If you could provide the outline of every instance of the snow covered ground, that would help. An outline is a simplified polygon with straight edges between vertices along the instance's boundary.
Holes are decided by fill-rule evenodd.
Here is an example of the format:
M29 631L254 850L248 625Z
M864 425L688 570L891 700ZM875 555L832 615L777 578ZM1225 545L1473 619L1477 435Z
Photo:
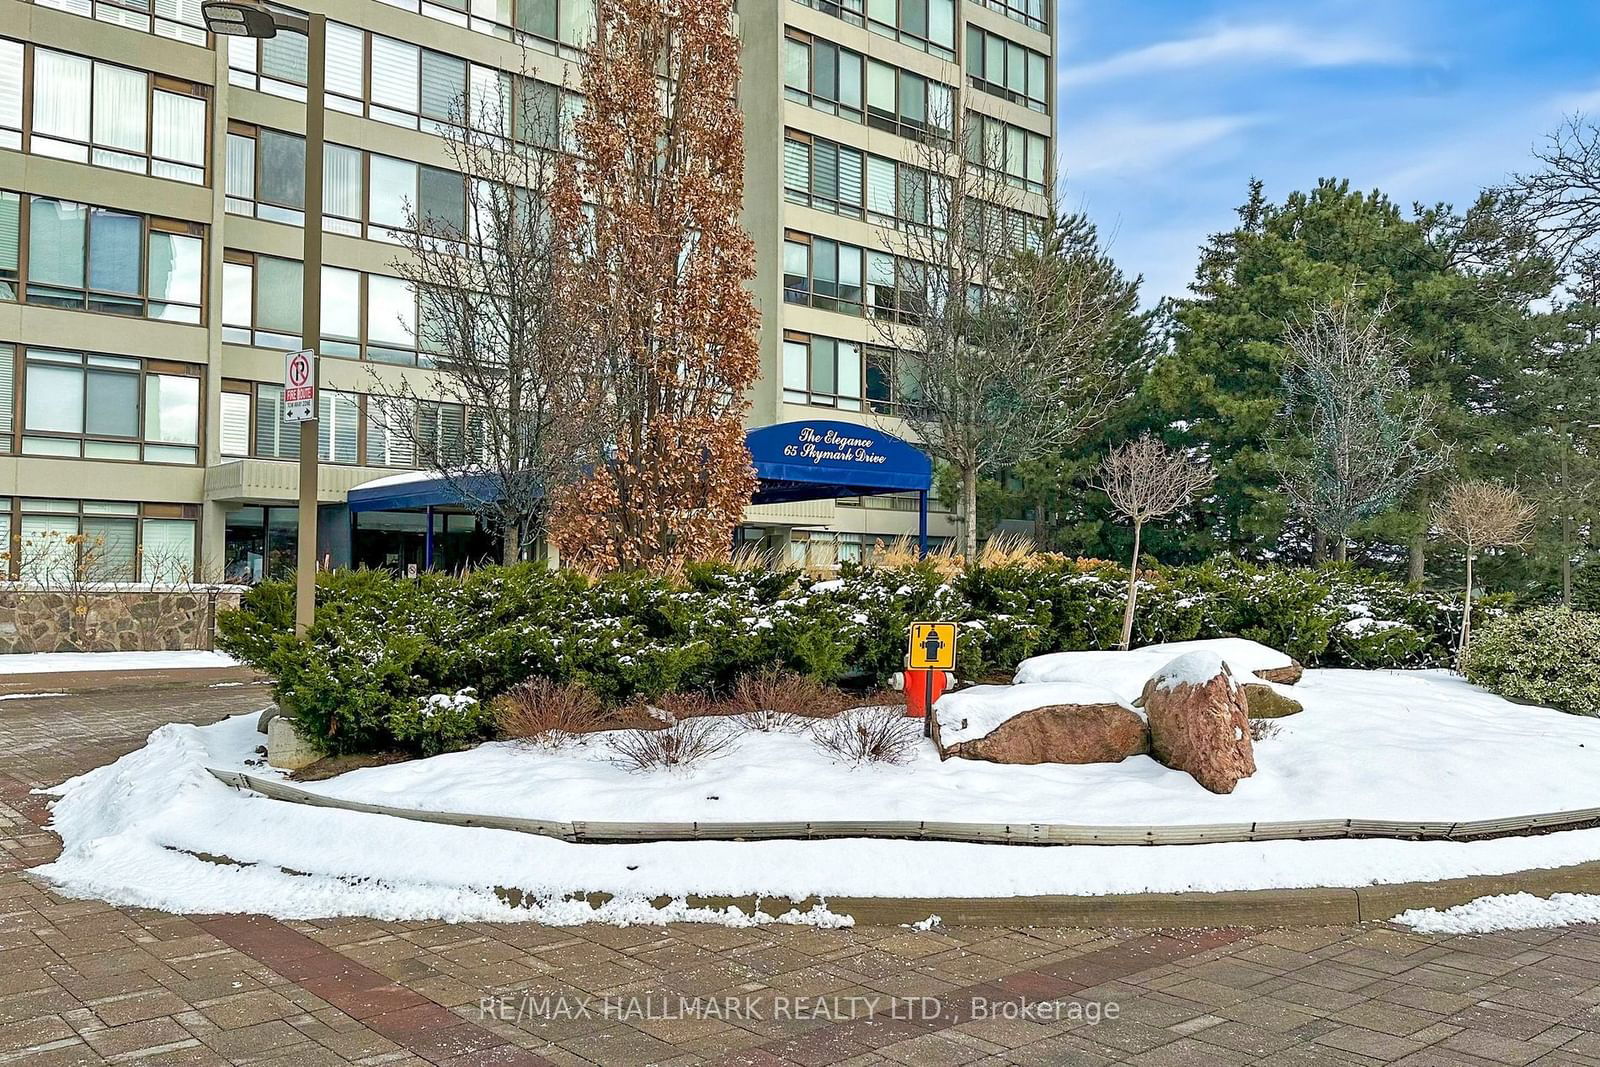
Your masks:
M547 922L759 921L749 915L690 908L681 898L695 894L757 894L772 898L983 896L1203 891L1279 887L1350 887L1561 866L1600 858L1600 829L1471 843L1352 840L1187 846L1013 847L931 842L844 840L586 845L490 829L454 827L285 803L237 792L214 779L205 767L241 767L261 740L251 713L204 728L173 724L154 731L146 747L57 787L52 826L65 840L60 859L33 872L68 894L182 912L258 912L287 918L341 915ZM1506 703L1441 673L1310 672L1298 689L1308 708L1258 747L1259 772L1231 796L1216 796L1141 757L1108 767L1002 767L922 756L908 767L854 768L830 765L800 736L749 734L729 758L687 775L639 776L608 765L593 745L554 755L504 743L431 760L353 772L315 788L370 800L560 818L934 818L975 822L1024 811L1031 821L1150 823L1311 817L1466 818L1600 805L1600 722ZM781 921L828 924L848 919L806 905ZM587 891L617 894L603 909L567 898ZM517 889L538 903L514 907L495 888ZM678 899L662 911L648 903L656 895ZM232 863L202 861L196 853L227 857Z
M237 667L240 663L225 653L213 651L154 651L150 652L54 653L14 654L0 655L0 676L50 673L136 670Z
M602 734L555 752L510 741L424 760L354 771L305 787L331 796L404 807L545 819L606 821L919 820L1135 825L1334 819L1465 820L1600 807L1600 720L1512 704L1442 672L1311 671L1292 691L1307 707L1298 715L1277 720L1279 731L1256 745L1258 771L1228 795L1210 794L1186 774L1139 755L1117 764L1009 766L963 759L939 760L930 740L906 766L834 764L805 734L747 732L730 755L684 773L644 775L613 765ZM1088 694L1086 683L1046 683L1054 703Z
M1432 908L1408 910L1391 920L1423 933L1460 934L1553 927L1600 922L1600 896L1589 894L1557 893L1548 898L1541 898L1525 892L1481 897L1467 903L1442 910Z

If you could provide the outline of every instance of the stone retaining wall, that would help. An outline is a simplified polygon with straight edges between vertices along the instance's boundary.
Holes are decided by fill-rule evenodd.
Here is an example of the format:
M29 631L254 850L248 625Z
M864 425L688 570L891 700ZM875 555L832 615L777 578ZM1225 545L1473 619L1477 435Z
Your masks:
M220 611L238 607L243 589L236 586L174 590L128 589L48 590L12 586L0 589L0 653L207 650L214 648L215 619Z

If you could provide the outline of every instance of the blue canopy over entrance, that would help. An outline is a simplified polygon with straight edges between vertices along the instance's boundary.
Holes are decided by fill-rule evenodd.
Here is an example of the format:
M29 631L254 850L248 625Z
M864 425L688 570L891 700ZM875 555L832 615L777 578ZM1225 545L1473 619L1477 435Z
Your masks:
M755 428L747 432L746 442L760 483L751 503L768 504L909 492L919 495L919 543L925 553L927 542L927 496L932 486L932 463L926 454L903 439L871 427L834 420L804 420ZM431 561L432 509L462 505L461 482L471 480L470 494L481 500L495 497L497 476L490 473L459 475L449 479L437 473L419 471L382 479L350 489L347 499L350 512L424 509L429 514L427 558Z

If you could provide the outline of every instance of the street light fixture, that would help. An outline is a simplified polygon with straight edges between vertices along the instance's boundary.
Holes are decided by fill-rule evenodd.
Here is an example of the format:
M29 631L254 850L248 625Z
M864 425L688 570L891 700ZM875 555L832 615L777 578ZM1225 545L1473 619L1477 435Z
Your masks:
M317 354L320 339L325 93L326 17L318 12L303 17L272 9L255 0L210 0L202 4L202 13L209 31L220 36L248 37L263 40L274 38L281 29L307 36L307 74L303 235L302 348L311 352L312 380L320 390L320 361ZM300 422L295 614L295 633L302 637L314 622L317 549L318 424L314 407L313 418Z

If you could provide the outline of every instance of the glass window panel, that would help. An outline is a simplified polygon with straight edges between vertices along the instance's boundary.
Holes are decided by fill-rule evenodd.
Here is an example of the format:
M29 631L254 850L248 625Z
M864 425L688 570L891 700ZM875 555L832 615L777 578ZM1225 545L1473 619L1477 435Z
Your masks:
M89 140L91 65L89 60L43 49L35 49L34 59L33 108L33 131L37 134L85 142Z
M805 95L810 93L810 65L811 49L804 43L787 37L784 42L785 52L785 86Z
M319 459L330 462L354 464L358 461L357 441L359 408L357 398L353 395L324 389L318 395L318 419Z
M373 154L370 158L370 189L368 211L368 221L374 224L394 228L406 228L408 205L413 208L417 200L417 164Z
M462 176L457 172L430 167L422 167L420 174L420 216L429 222L446 227L448 233L465 234L465 197Z
M205 139L205 101L195 97L158 90L154 94L152 133L152 153L159 158L181 162L194 166L203 166Z
M411 419L411 405L401 399L369 396L367 406L366 463L377 466L410 466L414 461L414 450L412 436L408 429Z
M32 201L30 214L29 281L37 283L82 288L84 284L85 244L87 208L83 205L36 197Z
M15 296L7 282L16 280L19 267L20 223L20 194L0 191L0 299L11 299Z
M299 457L298 445L299 425L286 423L283 419L282 389L280 385L262 384L257 387L256 422L256 452L260 457L294 459Z
M837 389L840 396L858 398L861 394L861 360L859 346L854 342L841 340L837 344Z
M808 345L802 342L784 341L783 387L787 390L805 392L808 388L808 370L809 358Z
M15 394L14 387L14 365L15 348L10 345L0 345L0 452L9 451L11 446L10 438L14 427ZM8 506L4 500L0 500L0 512L4 512ZM4 550L6 543L4 539L0 537L0 550ZM0 565L0 577L3 577L4 568Z
M340 145L329 144L324 147L324 214L347 219L360 219L362 157L359 150Z
M786 188L806 193L811 192L810 167L811 147L803 142L786 139L784 147L785 181Z
M251 396L247 393L225 391L220 394L220 428L219 445L220 453L225 456L247 456L249 449L249 430L251 414Z
M249 328L253 325L253 267L249 264L225 262L223 266L223 321L225 325Z
M321 278L322 307L321 330L324 337L352 340L359 338L360 290L360 275L357 271L324 266Z
M812 343L811 362L811 389L815 392L832 395L836 390L835 343L832 339L814 338Z
M67 433L83 432L84 373L81 368L43 364L30 361L26 368L24 426L25 430Z
M871 59L868 64L868 106L890 116L896 114L896 72L894 67Z
M135 437L139 434L138 375L89 369L86 376L87 386L86 432L95 435L126 437Z
M371 39L372 88L371 99L374 104L413 114L417 112L419 99L419 49L415 45L374 34Z
M101 208L92 208L89 217L90 244L88 273L89 287L100 292L138 294L141 290L142 238L143 219L138 216L114 212Z
M93 581L116 581L129 582L135 580L135 561L136 521L132 519L120 519L100 517L85 517L82 521L83 543L81 549L84 577Z
M421 113L435 119L460 121L466 117L467 63L455 57L424 50L421 57Z
M359 29L337 23L329 22L326 28L326 85L328 91L358 100L363 97L363 55L364 51L363 32Z
M256 139L231 133L227 135L225 189L227 196L250 200L255 200L255 165Z
M300 262L264 256L257 259L256 326L260 329L277 333L298 336L301 330L302 266Z
M151 317L173 321L198 322L198 307L201 302L202 240L197 237L152 230L149 235L148 290ZM167 304L190 306L174 307Z
M531 33L549 40L555 40L557 35L557 25L556 0L516 0L516 18L518 27L526 32Z
M23 78L24 48L19 41L0 40L0 130L11 131L20 131L22 127ZM0 134L0 142L11 148L20 147L20 137L13 141Z
M414 339L416 326L416 302L409 284L402 279L379 275L368 275L368 310L367 325L369 342L396 345L411 348Z
M140 580L150 582L178 582L188 580L194 573L196 523L190 519L148 518L143 520Z
M78 578L76 547L68 539L79 534L78 517L74 515L22 515L20 529L20 552L19 573L24 580L47 582L65 582Z
M259 150L261 157L259 198L263 202L299 210L304 208L305 147L303 138L264 129L259 132Z
M96 62L93 69L93 137L96 144L142 154L146 146L147 77L144 73Z
M559 18L558 36L560 43L578 48L587 48L593 34L595 16L593 0L559 0L558 14Z
M193 445L198 443L199 403L199 377L181 375L151 374L146 376L145 417L144 437L148 441Z
M260 42L260 74L297 84L304 85L306 81L307 65L307 40L301 33L283 32Z

